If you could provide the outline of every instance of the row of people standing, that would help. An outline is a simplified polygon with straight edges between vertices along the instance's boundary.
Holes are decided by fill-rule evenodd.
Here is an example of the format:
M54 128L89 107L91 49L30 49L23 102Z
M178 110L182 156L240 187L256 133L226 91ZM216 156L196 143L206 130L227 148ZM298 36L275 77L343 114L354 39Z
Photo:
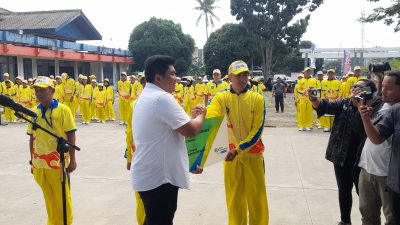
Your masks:
M303 74L298 76L298 82L294 90L294 94L296 109L296 121L300 132L301 131L309 131L313 128L314 120L312 105L308 97L308 89L316 89L318 97L325 99L333 100L341 98L347 98L350 94L350 87L354 85L359 79L365 79L365 77L361 75L361 67L357 66L353 69L354 73L349 73L342 81L336 80L336 71L330 68L327 72L327 80L324 79L324 74L321 70L317 72L317 78L313 78L311 75L311 68L307 67L302 71ZM329 114L317 118L317 128L323 128L325 132L329 132L332 126L334 119L334 115L327 115Z

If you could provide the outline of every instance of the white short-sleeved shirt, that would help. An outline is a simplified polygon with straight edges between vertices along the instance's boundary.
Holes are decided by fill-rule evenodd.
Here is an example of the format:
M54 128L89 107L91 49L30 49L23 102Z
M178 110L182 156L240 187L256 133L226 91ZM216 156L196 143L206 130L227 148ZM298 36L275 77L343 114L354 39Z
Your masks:
M131 172L131 180L134 191L146 191L154 189L165 183L169 183L178 187L188 189L189 187L189 165L188 154L184 138L181 134L174 130L190 122L190 118L179 105L171 94L166 92L159 87L151 83L147 83L135 106L132 121L133 134L136 147L136 151L132 161Z
M360 158L359 167L363 168L370 174L378 176L388 176L388 168L390 160L392 148L392 138L386 139L383 143L376 145L371 142L369 138L367 138L364 145ZM389 103L385 103L380 110L377 117L382 116L390 107Z

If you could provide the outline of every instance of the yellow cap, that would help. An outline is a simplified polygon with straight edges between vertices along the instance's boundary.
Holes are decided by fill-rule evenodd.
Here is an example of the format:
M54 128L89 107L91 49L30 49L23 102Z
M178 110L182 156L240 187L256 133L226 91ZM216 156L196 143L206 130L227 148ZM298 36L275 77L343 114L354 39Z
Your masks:
M303 68L305 69L301 72L303 73L307 71L310 71L312 69L309 67L305 67L307 68Z
M88 79L88 77L83 75L82 74L81 79L86 80Z
M67 78L68 76L68 74L66 73L62 73L61 76L63 78Z
M45 88L49 87L54 88L54 83L52 79L48 77L40 76L39 77L38 76L34 82L34 86L38 87Z
M221 71L218 69L214 69L213 72L213 74L217 73L217 74L221 75Z
M121 72L121 75L125 75L126 77L127 73L125 72Z
M321 71L318 71L317 74L318 75L322 75L325 74Z
M30 78L29 77L28 82L33 82L33 80L34 79Z
M234 62L229 66L228 70L228 74L232 74L237 75L243 72L250 72L247 65L244 61L240 60Z
M3 76L5 77L9 77L9 73L4 73Z
M327 73L332 72L332 73L336 73L337 72L333 69L329 69L327 72Z
M355 66L353 70L353 71L360 70L361 70L361 67L359 66Z
M109 84L109 79L108 78L104 79L103 83L104 82L108 82Z

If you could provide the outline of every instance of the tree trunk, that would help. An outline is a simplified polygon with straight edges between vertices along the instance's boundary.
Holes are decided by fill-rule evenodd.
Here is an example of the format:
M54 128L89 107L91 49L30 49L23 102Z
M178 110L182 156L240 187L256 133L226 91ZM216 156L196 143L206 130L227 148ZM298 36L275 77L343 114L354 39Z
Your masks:
M206 42L208 39L208 15L206 12L205 16L206 22Z
M271 40L266 40L265 43L265 53L262 55L266 55L264 56L265 64L265 71L267 75L271 75L272 69L272 61L273 45L273 41Z

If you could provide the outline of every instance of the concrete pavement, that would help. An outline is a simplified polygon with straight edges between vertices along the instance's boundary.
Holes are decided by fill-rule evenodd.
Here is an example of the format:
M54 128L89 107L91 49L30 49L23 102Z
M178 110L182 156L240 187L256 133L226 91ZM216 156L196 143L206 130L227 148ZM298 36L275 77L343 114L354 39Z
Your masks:
M283 128L268 128L264 129L263 140L266 145L265 158L267 188L271 225L330 225L336 224L340 217L337 196L337 191L332 164L324 159L325 150L329 135L317 129L311 132L298 132L295 127ZM71 176L74 219L74 225L121 225L136 224L135 213L135 198L129 182L129 173L126 168L123 156L124 142L124 128L115 122L103 124L78 125L77 144L83 150L77 153L78 168ZM26 134L25 124L11 124L7 126L0 126L1 147L0 152L0 224L29 225L46 224L46 213L41 191L30 173L29 167L28 138ZM178 208L175 218L175 225L220 225L227 224L227 218L223 180L223 168L222 163L206 168L202 175L191 175L191 190L180 190ZM357 194L353 193L354 202L352 214L353 225L361 225Z

